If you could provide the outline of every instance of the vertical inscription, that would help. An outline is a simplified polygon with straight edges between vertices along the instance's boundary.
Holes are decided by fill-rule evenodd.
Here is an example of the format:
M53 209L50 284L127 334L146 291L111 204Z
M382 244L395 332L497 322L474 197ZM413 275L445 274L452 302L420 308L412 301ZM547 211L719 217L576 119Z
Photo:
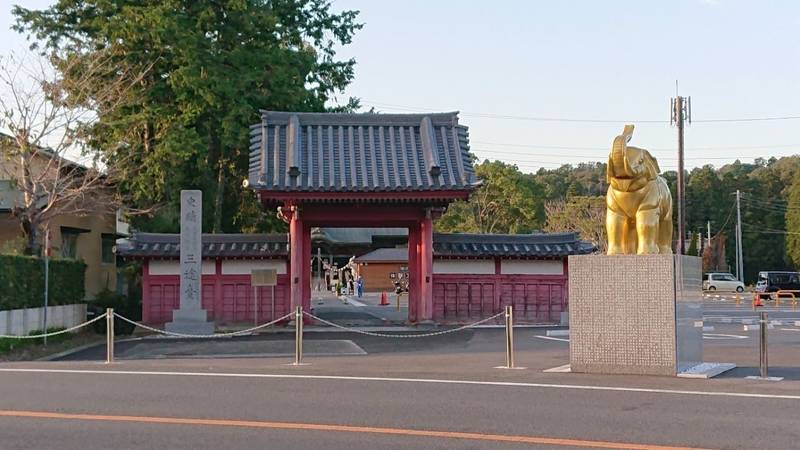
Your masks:
M180 309L200 309L201 289L200 279L202 271L201 267L202 261L201 248L202 250L201 236L202 226L201 222L202 214L202 192L198 190L183 190L181 194L181 220L180 243L180 287L181 291L180 298Z

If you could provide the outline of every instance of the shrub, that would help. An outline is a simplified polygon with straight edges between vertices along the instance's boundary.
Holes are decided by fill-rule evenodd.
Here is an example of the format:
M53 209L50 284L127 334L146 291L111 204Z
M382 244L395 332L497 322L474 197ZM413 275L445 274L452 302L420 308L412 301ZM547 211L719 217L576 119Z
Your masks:
M104 290L97 294L94 300L90 301L88 305L89 309L94 313L93 317L104 313L107 308L113 308L115 313L135 321L141 320L141 303L139 299L135 297L130 297L108 290ZM124 335L131 334L135 327L124 321L116 319L114 328L117 335ZM97 333L104 334L106 329L106 323L104 319L94 323L94 328Z
M44 263L42 259L37 257L10 255L0 255L0 310L5 310L35 307L42 307L44 303ZM79 303L83 302L85 294L84 283L86 265L81 260L49 260L49 284L48 305L59 305Z

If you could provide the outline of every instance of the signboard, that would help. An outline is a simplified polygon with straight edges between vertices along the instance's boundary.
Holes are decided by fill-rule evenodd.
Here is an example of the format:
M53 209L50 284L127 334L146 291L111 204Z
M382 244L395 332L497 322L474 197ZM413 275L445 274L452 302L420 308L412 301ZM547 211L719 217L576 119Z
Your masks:
M275 269L253 269L251 272L251 286L273 286L277 285L277 273Z

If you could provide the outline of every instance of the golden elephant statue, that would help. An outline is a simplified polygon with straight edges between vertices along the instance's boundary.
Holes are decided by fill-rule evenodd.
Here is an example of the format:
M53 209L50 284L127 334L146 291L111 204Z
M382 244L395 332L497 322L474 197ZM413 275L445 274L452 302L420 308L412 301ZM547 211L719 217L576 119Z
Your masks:
M608 254L672 254L672 198L667 184L663 177L659 176L660 169L656 160L647 150L627 145L634 131L634 125L626 125L622 133L614 139L607 167L607 181L609 185L606 200L607 205L606 224L608 239Z

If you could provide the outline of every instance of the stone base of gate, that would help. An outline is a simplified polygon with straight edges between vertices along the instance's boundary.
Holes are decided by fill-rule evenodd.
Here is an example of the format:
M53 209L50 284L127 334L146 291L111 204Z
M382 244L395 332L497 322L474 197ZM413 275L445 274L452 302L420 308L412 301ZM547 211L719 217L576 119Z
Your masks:
M675 375L703 362L701 259L697 257L674 255L583 255L569 257L569 274L570 372L609 374Z

